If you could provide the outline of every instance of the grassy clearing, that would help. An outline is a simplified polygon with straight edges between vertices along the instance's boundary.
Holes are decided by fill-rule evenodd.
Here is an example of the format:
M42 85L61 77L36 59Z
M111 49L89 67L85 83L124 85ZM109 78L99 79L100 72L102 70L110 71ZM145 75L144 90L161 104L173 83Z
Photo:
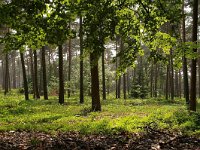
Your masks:
M79 98L74 98L66 99L66 105L59 105L58 100L54 97L50 97L50 100L34 100L24 101L23 96L15 94L6 96L0 95L0 131L21 130L30 130L47 132L68 131L77 131L84 134L97 133L102 133L107 134L124 131L133 132L143 131L141 128L149 124L158 128L165 129L183 131L184 133L195 134L200 134L200 117L199 113L188 113L184 105L184 100L177 100L173 103L160 99L152 100L154 99L135 100L131 99L125 100L118 100L110 98L106 101L102 101L102 112L90 112L90 105L91 101L89 97L85 99L85 104L79 105Z

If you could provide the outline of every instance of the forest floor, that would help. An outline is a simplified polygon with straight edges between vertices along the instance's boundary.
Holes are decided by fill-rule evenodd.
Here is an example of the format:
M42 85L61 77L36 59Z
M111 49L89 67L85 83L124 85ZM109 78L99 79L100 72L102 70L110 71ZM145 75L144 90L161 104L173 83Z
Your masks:
M51 135L46 133L40 132L21 132L17 131L7 132L0 132L0 150L20 150L24 149L33 150L171 150L200 150L200 139L188 136L178 134L155 130L150 130L145 134L128 133L124 132L116 134L108 135L81 135L77 133L57 133L57 135Z
M90 108L91 106L91 99L86 97L84 104L79 104L79 99L75 97L66 100L65 105L59 105L56 97L50 97L50 100L34 100L24 101L22 95L14 93L7 96L0 95L0 150L17 149L36 149L40 150L47 149L81 149L110 149L114 150L117 149L121 150L126 149L134 150L157 149L185 149L200 150L200 112L192 113L187 111L183 99L178 99L172 102L161 99L129 99L125 101L121 99L119 100L109 97L107 101L102 101L102 112L92 112Z

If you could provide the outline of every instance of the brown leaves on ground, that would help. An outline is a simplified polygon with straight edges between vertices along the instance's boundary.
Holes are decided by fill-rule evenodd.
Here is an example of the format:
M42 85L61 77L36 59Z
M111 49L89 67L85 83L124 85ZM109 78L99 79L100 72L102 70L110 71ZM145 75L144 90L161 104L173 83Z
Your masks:
M171 150L169 149L178 150L200 150L200 139L188 136L184 136L180 134L170 133L166 131L161 131L150 129L145 134L141 134L129 133L123 132L119 134L109 135L82 135L78 133L59 133L56 135L52 135L40 132L29 132L21 131L23 132L16 131L4 132L0 132L0 150L21 150L25 149L30 150L151 150L149 149L156 150Z

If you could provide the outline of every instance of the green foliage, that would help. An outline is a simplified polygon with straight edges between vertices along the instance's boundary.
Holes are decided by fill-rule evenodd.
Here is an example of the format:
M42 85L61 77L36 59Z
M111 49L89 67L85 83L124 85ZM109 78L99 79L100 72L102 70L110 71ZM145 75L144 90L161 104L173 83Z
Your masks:
M58 105L56 98L50 96L50 100L34 100L24 101L22 95L13 94L5 97L0 95L0 131L20 130L52 132L63 131L77 131L83 134L99 133L108 134L125 131L134 132L144 131L144 127L148 125L156 128L173 130L191 134L198 134L200 130L200 113L190 113L184 110L185 109L183 100L177 100L173 103L169 103L168 101L161 99L142 99L144 100L136 99L129 99L125 102L121 100L109 99L102 103L102 112L92 112L90 107L91 99L85 98L85 104L80 105L77 97L68 99L68 105ZM38 142L33 140L33 144Z
M148 88L144 86L142 86L138 83L137 82L133 82L131 87L131 91L130 96L132 98L142 98L142 99L147 97L148 95Z
M59 81L57 77L53 76L51 76L48 86L50 96L51 95L58 95L58 91L60 91L58 89L59 85Z

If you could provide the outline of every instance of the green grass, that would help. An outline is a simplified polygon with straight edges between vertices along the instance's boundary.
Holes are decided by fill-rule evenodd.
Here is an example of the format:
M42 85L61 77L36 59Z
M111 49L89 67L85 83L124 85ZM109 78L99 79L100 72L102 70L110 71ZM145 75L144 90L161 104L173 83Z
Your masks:
M161 129L166 129L176 131L181 131L188 134L200 134L200 113L188 113L183 100L177 100L173 103L162 99L146 99L142 100L138 99L118 100L111 98L105 101L102 101L102 112L90 112L91 103L91 99L87 97L85 99L85 104L79 104L79 99L74 97L66 100L66 104L60 106L56 97L50 97L50 100L33 100L25 101L22 95L11 94L7 96L0 95L0 131L21 130L50 132L65 131L77 131L84 134L99 133L107 134L124 131L133 132L137 132L142 131L144 126L151 125Z

